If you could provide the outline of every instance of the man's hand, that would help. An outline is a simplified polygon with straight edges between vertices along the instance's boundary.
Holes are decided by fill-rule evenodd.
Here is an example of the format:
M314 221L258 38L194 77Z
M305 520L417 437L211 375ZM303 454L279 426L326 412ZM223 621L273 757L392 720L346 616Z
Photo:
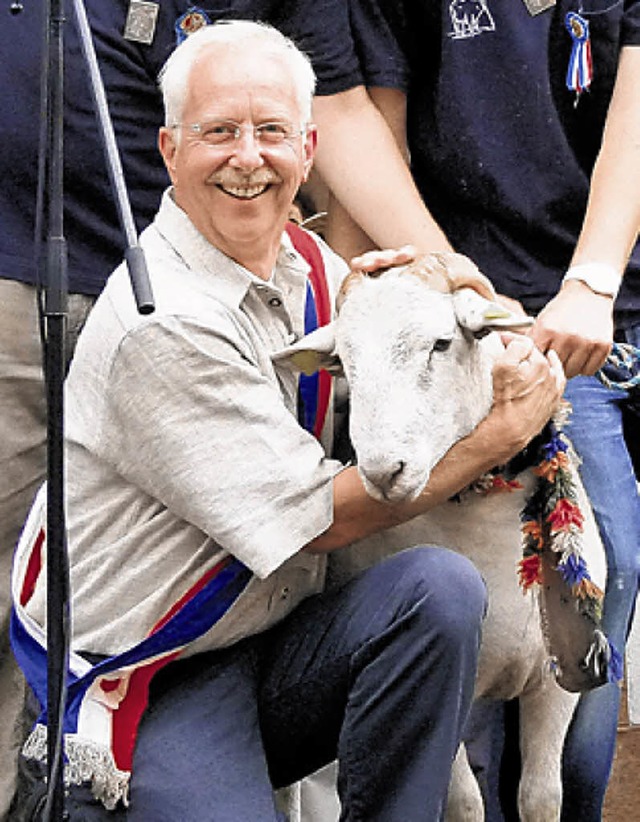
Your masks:
M560 360L552 349L546 356L542 354L529 337L520 335L502 334L501 338L505 347L504 353L496 360L493 371L494 404L486 421L496 426L502 441L500 449L504 449L501 456L506 460L523 448L544 426L557 408L561 400L566 381ZM497 440L493 438L492 448L498 446Z
M543 352L556 351L563 365L567 379L579 374L592 375L603 365L610 351L613 340L613 300L609 297L595 293L585 284L575 279L564 284L558 294L550 301L537 318L529 333L536 344Z

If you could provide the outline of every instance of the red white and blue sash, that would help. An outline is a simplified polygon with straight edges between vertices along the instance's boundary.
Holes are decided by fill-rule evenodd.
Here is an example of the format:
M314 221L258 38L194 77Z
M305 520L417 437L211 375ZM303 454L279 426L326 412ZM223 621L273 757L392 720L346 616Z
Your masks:
M69 785L89 781L96 796L111 810L121 800L126 804L133 752L138 725L147 703L149 683L156 672L180 655L184 648L211 628L230 608L245 588L252 576L248 568L232 557L227 557L212 568L164 614L146 638L129 650L93 665L72 651L69 660L67 704L63 723L66 755L65 780ZM45 631L25 612L46 557L46 486L43 486L35 500L16 551L12 581L14 605L11 630L14 652L28 682L44 710L22 752L25 756L43 761L46 757L47 693L47 656Z
M310 267L307 285L307 292L305 310L305 335L318 328L331 322L332 307L322 255L317 244L311 235L293 223L288 223L286 229L289 236L298 253L306 260ZM332 377L326 370L322 369L312 375L301 374L299 380L300 413L299 418L300 424L319 439L325 423L330 405L332 386Z

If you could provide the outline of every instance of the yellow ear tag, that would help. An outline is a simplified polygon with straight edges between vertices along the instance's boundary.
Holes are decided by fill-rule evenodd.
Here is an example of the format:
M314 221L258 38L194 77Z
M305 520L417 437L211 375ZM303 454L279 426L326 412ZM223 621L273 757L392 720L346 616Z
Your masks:
M488 322L499 319L507 318L511 316L511 312L496 303L491 303L485 310L483 313L483 319Z

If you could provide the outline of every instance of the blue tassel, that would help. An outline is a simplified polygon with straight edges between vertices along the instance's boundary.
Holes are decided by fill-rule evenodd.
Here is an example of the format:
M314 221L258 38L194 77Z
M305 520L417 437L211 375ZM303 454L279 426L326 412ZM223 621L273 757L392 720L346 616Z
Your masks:
M572 587L585 579L590 580L591 578L587 570L587 566L585 560L580 556L571 552L564 561L558 564L557 568L561 571L562 577L567 584Z
M554 431L549 441L543 445L543 451L545 460L550 460L560 452L566 452L568 449L568 445L565 439L558 433Z

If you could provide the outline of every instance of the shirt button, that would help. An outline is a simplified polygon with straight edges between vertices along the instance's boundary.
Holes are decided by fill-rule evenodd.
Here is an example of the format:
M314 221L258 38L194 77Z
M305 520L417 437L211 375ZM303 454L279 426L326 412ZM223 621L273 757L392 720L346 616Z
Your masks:
M281 591L281 598L282 600L286 600L289 596L290 592L290 590L288 586L284 586Z
M269 299L269 303L272 307L277 308L281 306L283 301L279 298L277 297L273 297Z

